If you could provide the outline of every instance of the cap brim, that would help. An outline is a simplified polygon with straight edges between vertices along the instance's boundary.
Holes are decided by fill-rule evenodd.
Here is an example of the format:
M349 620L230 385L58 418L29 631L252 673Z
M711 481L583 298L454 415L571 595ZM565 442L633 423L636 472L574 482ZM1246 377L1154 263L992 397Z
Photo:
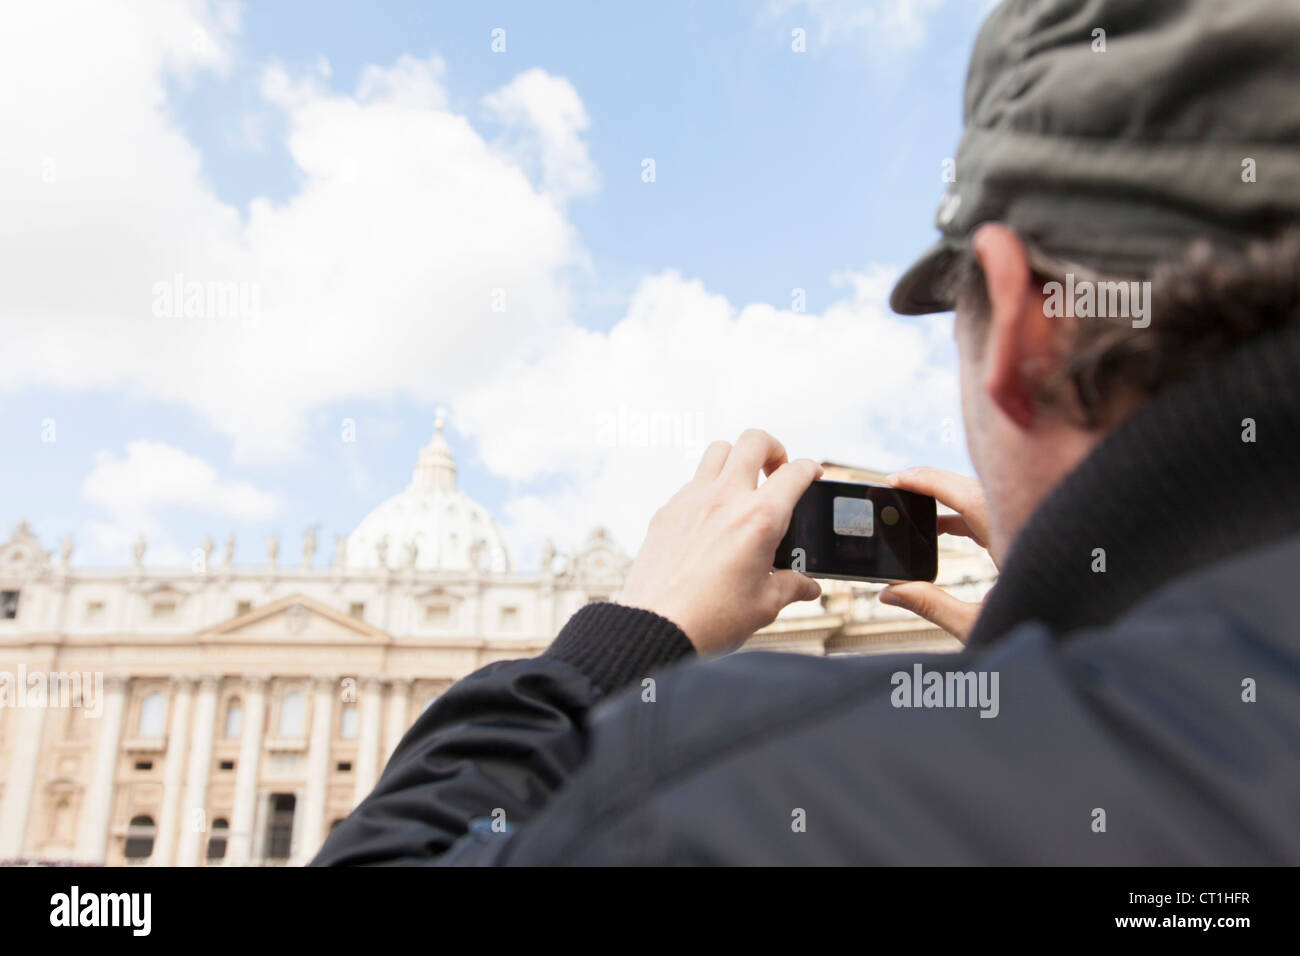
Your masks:
M967 244L967 240L945 237L927 250L900 278L891 292L889 303L894 312L904 315L920 315L951 311L955 308L949 289L949 273Z

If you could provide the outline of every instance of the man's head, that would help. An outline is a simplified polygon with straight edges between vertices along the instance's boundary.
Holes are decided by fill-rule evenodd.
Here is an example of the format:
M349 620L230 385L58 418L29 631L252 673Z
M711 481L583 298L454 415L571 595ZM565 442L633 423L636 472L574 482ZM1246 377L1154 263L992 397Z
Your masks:
M1148 280L1100 279L1068 272L1069 265L1051 263L1003 224L989 223L976 230L969 253L958 258L946 278L955 307L963 412L971 459L986 488L994 554L1004 554L1022 525L1045 496L1118 423L1161 390L1190 375L1247 340L1287 323L1300 322L1300 228L1249 246L1244 252L1217 250L1208 243L1194 244L1182 259L1157 264ZM1096 287L1124 283L1139 297L1149 323L1135 326L1132 313L1101 316ZM1092 308L1082 307L1091 294Z
M1265 328L1300 319L1300 241L1294 231L1300 213L1300 5L1264 0L1005 0L989 17L974 48L966 87L965 126L953 181L936 217L943 237L901 278L890 300L897 312L912 314L955 310L965 419L972 460L986 487L994 554L1004 553L1044 496L1123 418L1153 395Z

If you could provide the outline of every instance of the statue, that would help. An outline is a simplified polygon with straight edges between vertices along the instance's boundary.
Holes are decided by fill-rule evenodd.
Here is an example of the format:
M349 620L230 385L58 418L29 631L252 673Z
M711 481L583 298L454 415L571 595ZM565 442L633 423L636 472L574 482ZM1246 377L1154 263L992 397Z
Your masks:
M389 545L387 536L385 534L376 545L376 551L380 567L383 569L388 569L388 563L387 558Z
M486 542L480 538L472 543L469 550L469 558L470 568L476 571L483 570L482 565L483 554Z
M302 550L302 567L306 569L310 568L316 551L317 543L317 538L314 529L309 527L304 531Z
M147 549L147 543L145 538L142 534L134 544L133 552L135 567L142 568L143 558Z
M214 542L209 534L202 540L201 549L203 556L203 566L206 570L211 567L211 557L214 547Z
M69 567L72 554L75 546L74 539L70 535L64 537L61 542L60 557L60 565L62 569L66 571Z
M413 539L407 545L406 549L407 567L413 571L416 567L419 549L418 542Z
M341 534L337 534L331 564L334 569L341 570L346 567L347 553L347 537Z
M224 565L227 570L232 569L236 544L236 540L233 533L228 536L226 541L224 555Z
M277 534L271 533L268 538L268 552L269 566L274 567L278 558L279 546Z
M549 574L553 573L554 563L556 555L556 548L552 539L548 537L545 541L542 547L540 563L542 574Z

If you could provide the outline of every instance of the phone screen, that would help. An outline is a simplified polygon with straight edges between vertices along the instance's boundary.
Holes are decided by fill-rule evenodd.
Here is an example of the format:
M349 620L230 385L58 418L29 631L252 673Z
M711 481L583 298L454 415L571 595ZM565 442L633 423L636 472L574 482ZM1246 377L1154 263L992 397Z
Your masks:
M797 503L787 532L777 549L773 567L793 568L815 577L884 582L915 580L933 581L937 574L937 540L936 503L932 497L879 485L822 480L814 482Z

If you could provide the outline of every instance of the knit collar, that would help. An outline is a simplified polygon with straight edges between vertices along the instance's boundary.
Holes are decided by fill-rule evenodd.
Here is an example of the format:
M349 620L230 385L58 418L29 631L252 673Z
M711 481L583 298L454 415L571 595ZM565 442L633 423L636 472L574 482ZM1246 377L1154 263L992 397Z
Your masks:
M1300 323L1294 322L1256 338L1201 371L1159 393L1112 432L1044 500L1017 537L971 635L970 647L995 640L1023 621L1041 621L1059 634L1112 621L1147 595L1179 576L1238 552L1300 532ZM1254 422L1254 442L1247 441L1249 421Z

